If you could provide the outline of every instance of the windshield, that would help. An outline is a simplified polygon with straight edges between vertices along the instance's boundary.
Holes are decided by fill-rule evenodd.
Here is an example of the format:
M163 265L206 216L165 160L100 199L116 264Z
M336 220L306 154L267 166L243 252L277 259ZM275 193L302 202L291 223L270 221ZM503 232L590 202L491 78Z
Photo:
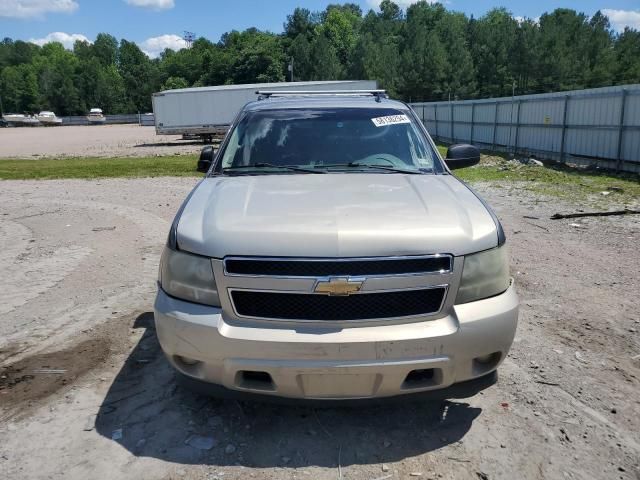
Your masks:
M300 173L312 169L324 171L368 171L372 173L429 173L443 171L433 149L408 112L390 108L314 108L310 109L278 109L247 112L233 131L219 163L216 167L217 172L238 172L255 174L258 169L263 173Z

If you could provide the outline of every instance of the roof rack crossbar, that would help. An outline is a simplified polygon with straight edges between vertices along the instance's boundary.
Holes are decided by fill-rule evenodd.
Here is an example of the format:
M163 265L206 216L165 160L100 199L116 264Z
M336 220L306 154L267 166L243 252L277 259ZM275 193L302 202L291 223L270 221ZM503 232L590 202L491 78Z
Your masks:
M338 95L365 96L374 96L379 103L382 98L388 98L385 90L328 90L306 91L273 91L257 90L258 100L261 100L269 98L273 96L293 96Z

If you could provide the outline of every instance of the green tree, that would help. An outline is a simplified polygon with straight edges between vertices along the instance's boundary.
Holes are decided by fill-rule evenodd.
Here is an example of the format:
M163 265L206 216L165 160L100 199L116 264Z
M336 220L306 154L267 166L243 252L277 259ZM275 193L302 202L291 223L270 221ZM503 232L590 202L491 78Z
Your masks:
M612 84L615 74L615 57L613 35L608 18L599 11L589 20L589 30L586 43L584 46L587 65L585 72L583 83L585 87L598 87Z
M148 58L135 43L103 33L98 35L94 43L77 41L70 52L57 43L40 46L27 42L6 38L0 42L0 93L6 110L34 111L40 108L52 109L61 115L85 113L88 108L99 106L109 113L147 111L151 108L151 95L162 88L281 81L285 79L290 58L294 59L296 80L374 79L393 95L408 100L486 97L509 95L514 84L518 94L583 88L640 81L640 32L628 28L618 35L613 32L606 16L599 12L590 17L570 9L558 9L542 15L539 20L517 20L504 8L493 9L479 19L448 10L443 5L422 0L412 3L405 12L393 0L381 0L379 12L371 9L363 17L361 7L354 3L330 4L320 12L298 7L286 18L283 35L252 29L225 33L217 43L199 37L191 47L175 51L166 49L156 60Z
M516 37L511 57L512 59L512 69L514 78L518 92L523 93L535 93L539 88L536 79L542 53L540 47L540 34L538 26L532 19L525 19L520 22L516 33Z
M403 81L401 89L404 98L410 100L424 100L441 99L448 91L445 81L448 68L446 51L435 30L428 31L418 25L408 26L408 36L402 56Z
M386 89L391 96L397 96L400 90L401 82L401 61L399 51L398 39L394 37L375 37L370 33L366 33L361 35L355 48L353 56L353 60L350 70L350 77L354 79L364 79L377 80L380 87Z
M118 70L123 82L126 95L126 105L130 112L145 112L151 110L151 95L158 90L159 86L157 71L154 65L151 61L140 49L135 43L124 40L120 41Z
M342 3L340 4L329 4L325 9L319 16L317 15L314 17L319 17L322 22L326 21L328 16L331 11L339 11L355 19L362 17L362 9L358 4L354 3Z
M165 81L170 77L181 77L185 79L189 86L193 85L197 82L206 80L208 76L212 74L211 70L218 56L218 47L208 40L204 38L198 38L193 44L191 48L179 50L175 52L170 50L165 51L161 59L161 80Z
M190 87L187 80L181 77L169 77L163 84L160 89L162 90L181 89Z
M347 66L357 39L357 35L361 21L361 16L354 11L353 8L344 8L330 5L323 16L324 20L317 33L325 36L333 48L343 68Z
M281 37L268 32L262 32L256 29L250 29L243 32L232 32L223 37L222 44L230 50L232 60L231 69L231 82L236 83L260 83L285 81L285 55Z
M342 78L343 70L333 45L329 41L325 35L319 34L314 39L311 45L311 57L314 63L309 80L336 80Z
M435 27L440 41L447 53L447 61L445 65L445 84L455 98L466 98L473 97L476 93L476 74L466 34L468 23L467 17L460 13L448 12L441 6L433 7L442 11L438 17Z
M231 74L232 59L229 53L215 44L214 47L203 55L202 68L202 75L198 81L203 85L220 85L228 82Z
M11 112L16 113L22 111L22 105L20 99L22 92L22 79L17 67L13 66L8 66L3 68L0 74L0 96L3 100L3 107L5 112Z
M552 12L543 14L540 18L540 63L537 82L540 86L542 91L565 90L582 88L584 79L585 67L588 68L585 47L589 36L588 16L569 9L557 9Z
M34 112L39 109L38 96L38 89L36 73L32 65L23 64L21 65L5 67L0 73L0 95L3 100L3 107L6 112Z
M382 0L379 6L381 12L381 16L383 20L387 21L402 20L402 11L399 6L390 0Z
M618 38L614 48L616 59L615 81L619 84L632 83L636 83L640 82L640 31L634 30L626 27L622 33Z
M0 42L0 69L6 66L10 65L11 58L13 51L13 39L6 37Z
M126 99L124 82L115 64L104 66L98 58L93 57L82 62L79 69L78 78L76 85L79 89L81 101L82 110L87 111L91 108L100 107L106 112L111 114L122 113L130 113L131 111Z
M98 87L98 96L100 104L109 112L116 113L132 113L128 107L126 97L125 84L116 66L111 64L103 69L101 76L101 81Z
M316 24L315 23L311 11L305 8L296 8L292 14L287 16L287 20L284 27L285 36L292 40L297 38L299 35L303 35L308 40L313 36Z
M472 53L474 62L476 66L478 89L480 96L506 95L511 94L512 84L515 79L513 68L514 45L518 26L517 22L505 8L492 9L484 16L474 22L472 35L474 36Z
M117 60L118 52L118 42L116 38L108 34L103 33L99 33L96 38L95 42L93 43L92 50L93 55L98 59L103 66L115 65Z
M308 80L313 76L314 61L311 50L311 44L305 34L299 34L291 43L289 50L289 57L293 58L294 62L294 80Z
M44 45L35 60L34 64L37 74L40 98L39 102L43 108L55 111L58 115L72 115L84 113L84 108L78 87L79 83L77 75L80 65L80 61L72 52L65 50L62 44L54 42Z
M16 40L12 45L11 54L9 58L9 64L12 65L28 64L33 62L34 59L40 51L40 47L32 43L19 40Z

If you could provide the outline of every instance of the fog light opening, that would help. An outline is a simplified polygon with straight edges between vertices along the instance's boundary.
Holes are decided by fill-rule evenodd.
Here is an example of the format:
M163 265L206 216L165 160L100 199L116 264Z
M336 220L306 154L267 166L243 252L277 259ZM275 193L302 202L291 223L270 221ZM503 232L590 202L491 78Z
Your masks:
M489 371L495 368L501 360L502 356L502 352L494 352L489 354L476 357L473 360L473 368L475 374L481 374Z
M185 356L175 355L174 360L178 366L185 370L191 371L202 362Z
M477 357L476 356L476 361L481 364L486 364L491 363L493 359L495 354L494 353L483 356Z
M180 356L178 356L179 360L183 363L190 366L194 365L198 363L198 360L192 359L188 357Z

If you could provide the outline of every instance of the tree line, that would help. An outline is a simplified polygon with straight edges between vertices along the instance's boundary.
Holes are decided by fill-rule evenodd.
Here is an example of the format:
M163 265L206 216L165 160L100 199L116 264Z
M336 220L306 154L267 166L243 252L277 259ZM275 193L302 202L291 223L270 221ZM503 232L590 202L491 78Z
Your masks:
M607 17L598 11L593 17L568 9L557 9L535 20L516 18L505 8L495 8L479 18L448 10L442 5L420 1L403 10L390 0L382 0L379 12L371 10L364 13L358 5L350 3L330 5L320 13L297 7L285 20L283 33L277 34L253 28L225 33L216 44L201 36L190 48L174 51L168 49L152 60L133 42L101 32L93 43L77 41L70 51L57 42L41 45L5 38L0 44L0 97L5 112L33 112L43 109L52 110L61 115L83 114L91 107L102 107L106 113L126 113L151 111L151 94L160 90L196 86L289 81L291 62L295 80L373 79L394 97L410 101L477 98L575 89L640 82L640 31L628 28L619 34L614 32Z

